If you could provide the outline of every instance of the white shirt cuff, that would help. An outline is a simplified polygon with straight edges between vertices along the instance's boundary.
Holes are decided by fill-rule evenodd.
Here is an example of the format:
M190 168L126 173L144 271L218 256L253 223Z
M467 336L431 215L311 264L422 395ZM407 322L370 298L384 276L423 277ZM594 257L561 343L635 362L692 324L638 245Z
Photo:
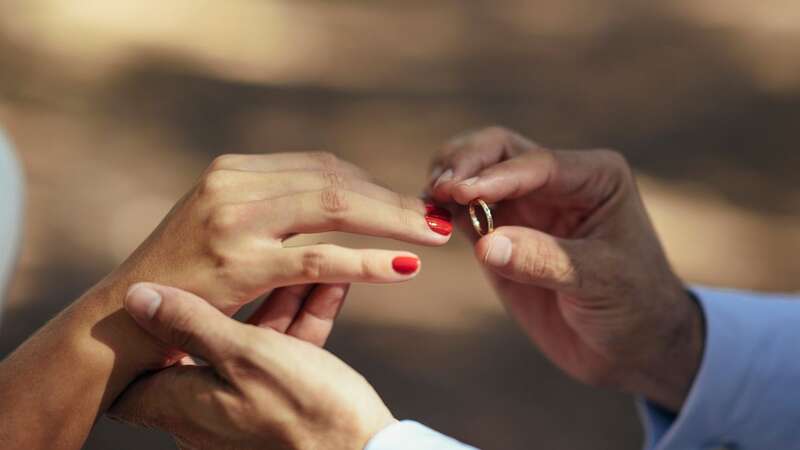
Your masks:
M477 450L476 448L468 446L442 434L430 429L419 423L412 421L401 421L393 424L384 429L374 436L366 446L364 450Z

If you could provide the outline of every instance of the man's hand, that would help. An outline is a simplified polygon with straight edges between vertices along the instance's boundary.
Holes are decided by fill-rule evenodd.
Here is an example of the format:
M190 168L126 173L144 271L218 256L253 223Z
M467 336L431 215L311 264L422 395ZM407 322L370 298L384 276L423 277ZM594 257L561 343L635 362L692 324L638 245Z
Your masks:
M377 394L364 378L336 357L311 343L323 345L346 292L346 285L321 285L311 292L298 315L290 314L279 305L291 304L301 292L280 291L265 310L256 311L249 326L230 319L201 298L179 289L144 283L132 287L124 305L139 325L162 341L206 360L210 366L198 366L186 363L164 370L135 383L113 406L111 415L122 421L163 429L174 434L181 448L198 450L207 449L344 449L361 450L372 436L395 420Z
M611 386L642 395L666 407L678 411L685 399L700 363L703 343L703 325L700 310L670 267L641 200L632 172L621 155L608 151L550 151L503 128L490 128L452 140L434 160L430 194L437 201L465 205L478 197L494 205L495 232L475 242L476 257L489 272L509 311L547 356L570 375L589 384ZM469 236L475 236L465 217L460 221Z

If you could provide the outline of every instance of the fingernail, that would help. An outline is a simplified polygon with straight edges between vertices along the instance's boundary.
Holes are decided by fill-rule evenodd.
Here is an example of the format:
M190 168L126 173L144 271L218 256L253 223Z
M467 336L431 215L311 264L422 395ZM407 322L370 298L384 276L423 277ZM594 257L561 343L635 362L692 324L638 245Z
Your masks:
M494 235L491 239L488 252L486 256L486 263L492 266L498 267L502 267L508 264L512 255L512 243L510 239L501 235Z
M426 208L426 217L435 217L450 221L452 220L452 213L448 210L431 202L426 202L425 206Z
M445 172L440 175L434 184L434 188L438 187L439 185L452 179L454 175L454 173L452 169L447 169Z
M162 299L161 295L156 291L151 288L144 286L133 286L128 293L125 303L125 307L132 316L144 320L149 320L153 318L157 311L161 303Z
M435 166L432 170L429 179L432 182L438 179L443 172L444 169L440 166Z
M441 235L448 236L452 234L453 226L450 221L440 217L431 216L427 216L426 220L430 229L437 233Z
M479 177L473 177L459 183L459 185L470 186L474 185L479 179Z
M405 275L416 273L419 268L420 263L418 258L414 257L395 257L392 263L393 269L398 273Z

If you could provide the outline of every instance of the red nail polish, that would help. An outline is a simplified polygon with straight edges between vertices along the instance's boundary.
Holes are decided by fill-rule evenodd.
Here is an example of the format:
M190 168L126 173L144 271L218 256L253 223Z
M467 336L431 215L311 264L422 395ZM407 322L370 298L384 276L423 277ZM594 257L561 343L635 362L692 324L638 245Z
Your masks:
M452 221L452 214L446 209L429 202L425 204L426 210L426 215L430 217L435 217L443 219L447 221Z
M419 268L419 259L415 257L396 257L392 263L394 270L400 274L407 275L415 273Z
M453 227L452 223L448 220L444 219L440 217L431 216L427 216L426 220L430 228L435 232L444 236L448 236L452 233Z

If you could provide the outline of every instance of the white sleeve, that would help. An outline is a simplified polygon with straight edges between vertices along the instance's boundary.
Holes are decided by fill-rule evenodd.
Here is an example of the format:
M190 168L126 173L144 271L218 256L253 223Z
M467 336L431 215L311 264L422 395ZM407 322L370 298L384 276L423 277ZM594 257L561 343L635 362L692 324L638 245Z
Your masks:
M413 421L401 421L389 426L372 438L365 448L366 450L478 450L475 448L461 443L453 439L428 428L421 424Z
M8 283L15 265L20 240L23 202L22 174L11 148L11 144L5 138L0 129L0 313L2 309L3 297L5 296Z

